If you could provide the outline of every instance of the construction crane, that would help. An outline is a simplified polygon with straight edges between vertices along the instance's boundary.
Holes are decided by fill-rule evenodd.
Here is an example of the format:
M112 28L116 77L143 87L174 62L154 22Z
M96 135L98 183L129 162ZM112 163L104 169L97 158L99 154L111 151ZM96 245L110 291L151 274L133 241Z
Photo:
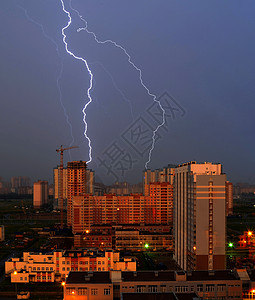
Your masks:
M78 146L74 146L65 148L64 149L62 144L59 149L56 149L57 152L60 153L60 163L58 179L58 207L60 203L61 217L61 229L63 229L63 155L64 151L76 148L80 148Z

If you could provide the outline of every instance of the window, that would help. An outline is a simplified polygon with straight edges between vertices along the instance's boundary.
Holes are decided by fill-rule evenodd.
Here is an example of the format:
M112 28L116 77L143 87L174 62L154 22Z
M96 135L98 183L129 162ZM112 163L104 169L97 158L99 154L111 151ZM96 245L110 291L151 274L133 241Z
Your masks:
M138 285L137 288L137 293L144 293L146 288L146 286L144 285Z
M23 281L23 277L20 277L20 280Z
M176 286L175 288L175 292L179 293L183 293L188 292L188 286Z
M64 268L63 266L62 271L65 271L65 267Z
M67 271L71 270L69 269L71 268L67 267Z
M92 288L91 291L91 295L97 295L98 293L98 289L96 288Z
M101 263L101 261L98 261L99 266Z
M33 267L33 270L36 270L36 267Z
M199 292L203 292L203 286L204 285L200 284L198 285L197 286L197 291Z
M149 285L149 291L150 293L154 293L157 292L158 288L157 290L157 285Z
M71 295L75 294L75 288L66 288L66 293L67 295Z
M166 292L166 285L162 285L160 286L161 292L165 293L163 292Z
M63 261L62 264L65 264L65 261Z
M206 284L206 292L212 292L216 289L213 287L216 287L212 284Z
M53 270L53 267L51 267L50 270Z
M40 270L40 267L37 267L37 270Z
M87 288L78 288L78 295L87 295Z
M85 264L88 265L88 261L85 261Z
M218 284L217 288L219 292L220 291L225 291L226 287L226 285L224 284Z
M104 289L104 295L110 295L110 290L111 289L108 288Z

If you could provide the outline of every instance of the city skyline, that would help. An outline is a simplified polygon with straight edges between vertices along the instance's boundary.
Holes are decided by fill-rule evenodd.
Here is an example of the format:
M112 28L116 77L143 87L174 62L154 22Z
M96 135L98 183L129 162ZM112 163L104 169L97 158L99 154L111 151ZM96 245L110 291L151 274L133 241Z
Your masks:
M110 38L124 46L131 55L133 60L141 69L145 83L164 105L174 105L174 113L167 116L167 127L159 130L158 140L149 165L150 169L162 168L170 163L178 164L190 161L209 161L222 163L230 181L255 183L253 150L254 146L253 136L254 84L254 67L253 56L255 44L251 38L254 34L253 1L242 5L238 1L226 2L216 1L212 3L179 1L153 3L139 2L119 3L115 0L109 3L72 0L72 5L88 21L88 27L103 40ZM75 160L88 160L87 142L83 134L84 129L82 109L87 101L86 95L89 79L87 70L65 52L61 31L69 19L62 10L60 1L20 1L11 0L1 6L1 32L3 36L3 44L1 48L2 64L1 96L3 105L0 130L3 146L0 150L2 161L1 176L6 180L13 176L30 176L34 182L39 179L53 182L52 169L59 164L59 158L55 151L61 144L80 146L65 156L65 162ZM117 175L118 181L139 182L148 156L148 150L130 140L130 130L143 125L151 132L158 123L157 109L140 84L138 72L131 67L122 51L111 45L98 45L90 34L76 30L84 25L73 11L74 22L68 33L67 40L72 51L88 60L94 75L93 103L88 107L88 133L91 138L93 147L93 162L87 166L94 170L100 180L107 184L114 182ZM117 145L124 155L130 155L127 170L120 170L122 161L116 161L115 175L107 176L107 170L102 163L106 158L107 149ZM65 113L73 129L73 140ZM57 86L58 76L62 99Z

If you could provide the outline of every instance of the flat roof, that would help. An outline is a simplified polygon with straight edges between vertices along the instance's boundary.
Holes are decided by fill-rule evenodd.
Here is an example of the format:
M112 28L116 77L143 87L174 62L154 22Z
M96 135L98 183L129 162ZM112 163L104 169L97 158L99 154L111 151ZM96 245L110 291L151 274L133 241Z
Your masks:
M174 271L139 271L135 272L127 271L123 271L122 274L122 278L123 282L136 281L175 281L175 276Z
M112 283L110 277L110 272L99 271L97 272L70 272L66 280L66 284L84 284L95 283L93 284L107 283L111 284Z

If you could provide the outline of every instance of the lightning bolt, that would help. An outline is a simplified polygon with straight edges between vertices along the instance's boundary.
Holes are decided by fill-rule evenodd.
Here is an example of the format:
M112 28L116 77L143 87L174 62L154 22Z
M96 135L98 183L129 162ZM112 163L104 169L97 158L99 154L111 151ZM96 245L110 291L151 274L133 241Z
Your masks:
M66 10L63 0L59 0L61 1L62 8L64 13L67 14L68 18L68 22L66 26L62 28L63 44L64 42L66 52L71 56L77 60L79 60L83 62L89 74L90 78L89 83L89 87L87 90L87 95L89 100L85 105L82 111L83 113L83 121L85 125L84 135L87 140L88 140L89 154L89 160L86 162L89 163L92 161L92 150L91 141L87 134L88 126L86 120L86 110L89 104L92 102L91 91L93 88L93 74L87 62L84 58L76 56L74 53L69 50L68 45L66 41L67 35L66 37L65 30L71 25L72 21L72 18L70 12Z
M118 48L124 53L128 60L128 61L139 74L139 79L141 84L146 91L149 96L153 98L153 101L157 103L162 111L162 121L156 128L153 132L152 137L152 144L149 153L148 157L148 161L145 164L145 168L147 169L150 162L152 153L155 147L156 135L157 131L165 124L165 111L162 106L160 102L159 100L158 102L156 95L152 94L149 89L144 83L142 75L142 71L133 61L130 55L124 47L114 41L109 39L102 41L98 39L96 34L88 29L88 25L87 21L83 18L79 11L72 7L72 0L69 0L69 4L71 9L76 12L80 19L84 22L85 26L77 29L77 32L84 31L89 34L93 35L95 41L99 44L111 44Z
M24 7L20 6L19 7L24 11L25 17L26 15L27 20L31 22L40 28L42 33L44 37L50 41L54 46L56 50L56 52L60 60L60 69L57 78L57 86L59 97L59 101L64 113L66 120L67 123L70 129L71 141L70 146L74 143L74 139L72 126L69 120L69 118L65 107L63 103L62 97L62 93L60 85L60 81L62 77L63 71L63 60L61 56L60 57L59 49L58 45L55 40L50 37L46 32L42 24L36 21L32 18L29 15L27 11ZM69 154L70 156L70 152L69 150Z

